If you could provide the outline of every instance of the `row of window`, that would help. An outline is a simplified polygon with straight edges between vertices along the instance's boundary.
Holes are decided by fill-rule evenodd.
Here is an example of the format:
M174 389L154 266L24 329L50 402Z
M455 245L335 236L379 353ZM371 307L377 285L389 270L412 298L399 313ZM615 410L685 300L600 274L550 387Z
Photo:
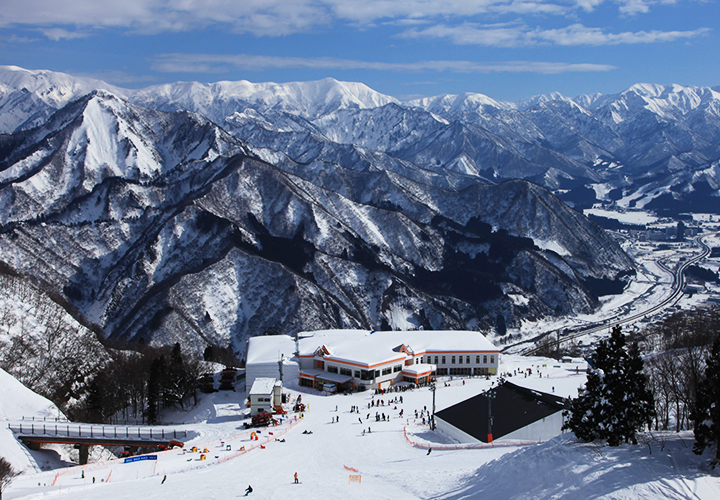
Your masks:
M348 368L327 365L327 371L333 373L339 373L346 376L353 376L362 380L372 380L383 375L383 376L402 371L402 365L396 365L378 370L355 370L354 372ZM450 357L450 364L471 365L471 355L462 356L464 355L440 356L436 355L434 358L434 365L443 365L447 364L447 358ZM450 368L450 375L471 375L471 368ZM427 355L418 358L420 363L424 363L433 364L433 356ZM438 368L437 375L448 375L447 369L442 369ZM488 365L488 355L482 355L482 364ZM481 355L475 355L475 364L481 364ZM495 363L495 355L489 355L491 365Z
M353 376L361 380L372 380L375 378L393 373L402 372L402 365L395 365L391 367L387 367L381 370L355 370L354 373L351 369L342 367L338 368L337 366L327 364L327 372L339 374L347 376Z
M489 368L485 367L479 367L474 368L437 368L437 376L454 375L473 375L477 376L489 374Z
M469 355L464 356L460 355L456 356L450 356L450 364L460 364L471 364L471 356ZM434 358L434 364L438 365L439 364L446 365L446 356L436 356ZM433 356L427 355L419 358L421 363L433 364ZM488 364L488 355L482 355L482 364ZM475 355L475 364L480 364L481 355ZM495 356L490 354L490 364L494 364L495 360Z

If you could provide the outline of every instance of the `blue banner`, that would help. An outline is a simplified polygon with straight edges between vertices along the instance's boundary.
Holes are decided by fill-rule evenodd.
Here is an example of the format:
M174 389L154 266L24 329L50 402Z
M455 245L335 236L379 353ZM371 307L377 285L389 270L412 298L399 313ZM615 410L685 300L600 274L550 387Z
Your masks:
M124 463L128 463L146 460L157 460L157 455L140 455L142 456L137 456L125 458Z

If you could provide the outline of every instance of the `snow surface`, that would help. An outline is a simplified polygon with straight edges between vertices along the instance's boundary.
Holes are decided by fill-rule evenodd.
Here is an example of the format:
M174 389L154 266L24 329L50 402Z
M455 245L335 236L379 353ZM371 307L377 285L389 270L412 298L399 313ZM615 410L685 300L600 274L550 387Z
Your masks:
M244 393L226 392L203 395L198 406L186 413L165 414L163 419L177 421L182 418L198 436L185 445L209 449L203 461L199 454L176 449L156 454L158 459L125 464L121 459L51 471L26 473L16 478L3 494L5 499L48 497L81 500L103 497L116 499L200 497L204 499L223 499L241 496L249 484L253 487L252 499L307 499L342 498L348 499L487 498L596 498L711 499L720 497L720 477L706 466L708 455L697 457L691 453L692 434L654 433L648 437L649 444L614 447L577 443L571 435L564 435L544 443L525 447L501 446L485 449L456 449L449 438L432 431L410 418L398 418L399 409L405 409L405 417L432 405L432 394L427 388L375 397L371 392L331 396L305 392L301 396L308 409L296 424L294 414L279 426L260 430L260 441L249 441L251 431L240 425L247 412ZM583 364L561 363L545 358L502 356L501 371L514 375L529 367L543 376L512 376L513 383L562 396L574 396L584 380ZM442 378L435 395L438 411L484 390L497 383L497 377L457 379ZM2 400L5 414L17 416L15 406L34 399L28 390ZM366 421L367 413L384 412L392 417L387 422ZM2 452L20 445L3 435ZM402 395L405 404L387 405L387 400ZM386 406L366 408L372 399L386 401ZM297 387L285 390L293 400L301 393ZM350 475L361 475L361 483L350 483ZM297 472L301 483L293 484L293 473ZM351 406L360 406L360 414L350 412Z
M659 218L648 212L640 210L630 210L621 212L608 210L597 208L592 208L583 210L584 215L588 216L590 214L607 218L618 220L619 222L631 224L651 224L656 222Z

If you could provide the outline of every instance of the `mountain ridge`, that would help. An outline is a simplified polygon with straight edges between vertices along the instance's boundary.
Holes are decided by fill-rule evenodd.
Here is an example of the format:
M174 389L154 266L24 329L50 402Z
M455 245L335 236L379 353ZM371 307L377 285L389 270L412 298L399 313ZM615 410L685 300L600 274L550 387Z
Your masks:
M346 155L336 156L338 163L296 164L290 156L244 143L197 113L168 113L138 106L105 91L93 92L56 112L44 127L0 137L1 259L14 269L45 282L112 338L146 339L162 345L180 341L199 350L210 344L241 346L247 336L270 331L289 332L317 328L477 328L502 330L520 319L591 310L598 299L589 284L596 280L615 282L634 268L632 262L603 231L541 187L519 180L490 185L450 172L425 175L406 162L386 170L396 159L347 145L366 164L360 169L343 167ZM62 178L64 190L44 189L55 184ZM339 151L336 143L328 143L330 154ZM511 300L507 294L526 297L526 301Z

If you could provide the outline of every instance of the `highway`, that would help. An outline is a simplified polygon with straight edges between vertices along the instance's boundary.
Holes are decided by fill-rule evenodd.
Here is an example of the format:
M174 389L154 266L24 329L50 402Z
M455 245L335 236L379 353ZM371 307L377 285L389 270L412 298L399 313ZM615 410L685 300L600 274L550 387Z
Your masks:
M702 249L699 253L681 262L674 271L661 261L657 261L658 266L667 272L673 279L671 293L659 303L643 311L629 315L621 315L592 324L579 330L566 331L562 333L559 342L565 342L597 332L615 325L621 325L631 323L646 316L673 305L679 300L682 295L686 283L685 270L689 267L701 261L710 255L711 249L703 240L717 233L707 235L694 238L695 244ZM526 355L532 355L537 353L541 348L536 345L541 339L551 335L556 336L558 331L552 330L541 334L532 339L504 347L503 352L528 342L533 342L533 345L522 350L519 354ZM557 339L553 338L554 343L557 344Z

